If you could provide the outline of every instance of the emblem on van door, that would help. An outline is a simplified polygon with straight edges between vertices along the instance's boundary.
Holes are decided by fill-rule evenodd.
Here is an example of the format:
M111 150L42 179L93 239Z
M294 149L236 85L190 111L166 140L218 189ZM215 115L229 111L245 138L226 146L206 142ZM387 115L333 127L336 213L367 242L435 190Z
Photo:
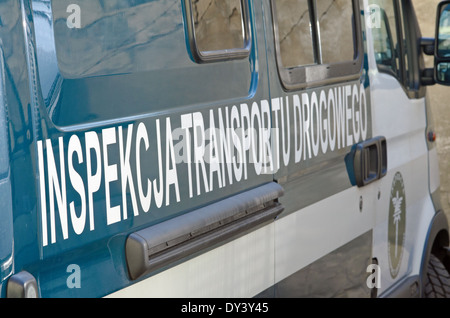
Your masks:
M406 200L404 182L401 173L397 172L394 177L391 189L389 208L388 229L388 250L390 271L392 278L396 278L400 268L403 252L405 238L406 222Z

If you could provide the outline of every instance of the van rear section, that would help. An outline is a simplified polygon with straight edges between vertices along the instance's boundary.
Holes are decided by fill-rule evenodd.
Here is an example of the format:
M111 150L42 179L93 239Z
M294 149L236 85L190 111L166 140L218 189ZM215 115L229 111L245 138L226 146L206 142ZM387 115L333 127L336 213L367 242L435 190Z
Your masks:
M411 1L323 0L159 0L155 1L45 0L10 0L0 3L0 63L0 161L1 222L0 227L0 294L5 297L323 297L426 296L428 262L447 264L448 223L438 201L439 178L431 117L427 112L423 57L417 43L421 36Z

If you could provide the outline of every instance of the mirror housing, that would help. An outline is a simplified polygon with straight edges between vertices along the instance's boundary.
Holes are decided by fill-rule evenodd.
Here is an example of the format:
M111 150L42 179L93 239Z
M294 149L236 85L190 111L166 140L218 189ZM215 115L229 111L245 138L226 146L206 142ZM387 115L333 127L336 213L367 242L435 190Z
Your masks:
M441 2L438 6L436 20L435 49L434 77L436 82L443 85L450 85L450 0L446 0Z

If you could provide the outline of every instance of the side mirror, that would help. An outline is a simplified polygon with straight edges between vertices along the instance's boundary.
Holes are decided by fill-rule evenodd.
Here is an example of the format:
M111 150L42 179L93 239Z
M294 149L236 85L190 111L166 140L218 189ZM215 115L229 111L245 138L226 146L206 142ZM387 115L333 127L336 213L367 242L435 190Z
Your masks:
M441 2L438 6L437 15L435 46L435 79L437 83L445 85L450 85L450 0L446 0Z

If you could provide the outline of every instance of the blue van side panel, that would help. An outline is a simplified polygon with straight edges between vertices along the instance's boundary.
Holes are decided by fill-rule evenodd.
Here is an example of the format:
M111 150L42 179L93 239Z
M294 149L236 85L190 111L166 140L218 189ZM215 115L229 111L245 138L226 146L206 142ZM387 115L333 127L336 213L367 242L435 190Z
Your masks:
M160 18L173 27L171 32L155 23L149 26L151 32L160 33L139 48L158 56L160 44L174 42L177 48L168 58L177 63L152 63L146 68L99 74L78 74L74 76L59 72L56 49L45 36L53 28L52 21L64 23L63 10L54 5L58 1L40 0L8 0L0 4L1 27L0 32L4 53L5 85L9 138L11 197L13 229L9 228L5 222L5 232L10 238L14 230L14 260L12 274L25 270L32 274L38 282L40 297L96 297L105 295L131 284L127 271L124 249L127 236L133 232L274 180L271 173L255 172L247 155L248 170L240 176L227 174L222 187L218 183L218 171L207 176L201 169L196 181L189 182L186 164L177 164L180 191L179 198L172 183L162 202L156 203L154 198L150 211L135 210L130 195L130 186L122 197L119 148L131 149L132 182L136 182L136 162L141 161L144 174L144 180L159 181L158 163L165 162L170 122L172 130L182 127L182 119L199 120L207 128L213 127L212 122L219 128L219 122L233 121L233 115L246 116L240 111L260 111L264 107L263 124L270 127L270 107L263 26L252 27L252 49L249 58L210 65L200 65L191 60L186 45L181 1L128 1L124 7L110 9L110 3L97 11L96 22L84 30L95 42L97 26L110 19L125 17L132 18L141 11L158 13ZM110 182L110 196L106 195L105 180L94 195L95 227L87 215L85 223L75 226L72 221L80 218L80 197L72 183L70 168L75 168L86 186L86 136L94 137L100 144L100 161L93 161L93 170L101 166L102 178L106 175L105 167L115 165L118 179ZM108 198L110 207L128 206L128 215L120 213L120 222L109 219L104 205ZM72 264L81 269L81 288L69 288ZM149 151L145 151L144 142L136 143L139 127L148 131ZM60 210L58 195L66 194L66 215ZM82 152L69 152L73 140L81 142ZM173 83L171 90L159 90L164 82ZM163 157L158 159L158 141L162 141ZM249 8L261 16L261 5ZM117 30L106 28L111 38ZM238 79L228 74L236 72L241 75ZM115 142L107 143L106 137L115 138ZM67 192L63 191L63 177L66 181ZM193 162L192 179L197 174ZM71 202L77 212L71 215ZM164 10L149 10L162 5ZM141 145L140 157L135 150ZM84 1L88 6L95 1ZM13 254L9 248L5 254ZM2 285L2 297L6 288ZM169 19L176 14L177 20ZM222 168L229 171L223 163Z

